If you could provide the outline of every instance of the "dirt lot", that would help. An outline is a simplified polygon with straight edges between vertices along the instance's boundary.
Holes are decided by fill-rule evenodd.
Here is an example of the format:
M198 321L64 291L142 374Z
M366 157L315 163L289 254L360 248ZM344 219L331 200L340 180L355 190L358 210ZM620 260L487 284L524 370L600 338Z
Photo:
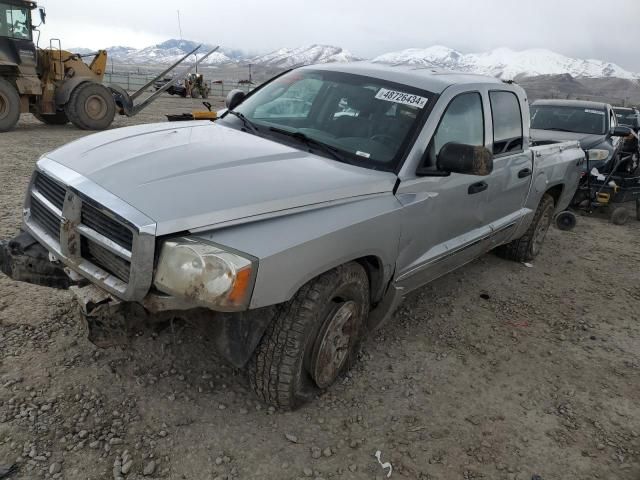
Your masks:
M114 463L130 472L123 478L212 479L383 478L384 471L374 456L377 450L393 467L391 478L432 479L576 479L640 479L640 222L617 228L601 219L582 217L574 233L551 231L543 252L531 268L489 255L413 294L378 334L364 342L360 358L352 372L312 404L290 414L263 407L251 396L242 373L223 365L212 352L206 336L191 325L145 333L126 348L99 349L87 341L67 293L16 283L0 275L0 465L18 463L19 471L11 478L113 479ZM24 192L36 159L49 150L85 134L71 127L47 127L25 116L15 132L0 134L0 238L17 233ZM190 110L190 100L166 99L135 120L118 119L115 126L163 120L162 113Z

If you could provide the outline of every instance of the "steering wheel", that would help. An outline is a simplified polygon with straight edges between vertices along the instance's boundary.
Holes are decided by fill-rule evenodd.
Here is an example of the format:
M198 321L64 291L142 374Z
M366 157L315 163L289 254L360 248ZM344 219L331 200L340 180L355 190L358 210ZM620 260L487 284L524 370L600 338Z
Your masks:
M370 140L374 141L378 141L381 143L387 143L387 141L392 143L396 143L396 139L392 136L387 134L377 134L370 137Z

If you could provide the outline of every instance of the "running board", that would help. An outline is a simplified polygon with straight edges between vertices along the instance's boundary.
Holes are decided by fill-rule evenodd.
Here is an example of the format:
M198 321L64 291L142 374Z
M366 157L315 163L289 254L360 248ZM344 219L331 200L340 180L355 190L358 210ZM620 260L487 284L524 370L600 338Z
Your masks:
M150 104L169 88L185 78L190 73L203 61L220 48L218 45L194 63L191 67L165 84L159 89L143 101L135 105L133 101L155 82L174 69L183 62L191 55L195 53L200 47L200 45L150 81L134 93L130 95L122 87L115 85L109 87L120 110L120 114L123 114L129 117L136 115Z

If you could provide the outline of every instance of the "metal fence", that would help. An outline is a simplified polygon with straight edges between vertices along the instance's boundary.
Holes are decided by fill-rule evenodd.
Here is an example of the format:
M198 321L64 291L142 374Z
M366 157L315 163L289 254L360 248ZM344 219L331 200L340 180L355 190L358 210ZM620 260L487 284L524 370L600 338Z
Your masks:
M114 72L105 72L103 83L107 85L116 85L128 91L136 91L155 78L154 74L133 73L125 72L120 73ZM216 96L225 97L232 89L240 89L247 92L254 88L254 84L240 83L232 81L218 81L204 80L210 86L210 96ZM155 90L152 86L149 90Z

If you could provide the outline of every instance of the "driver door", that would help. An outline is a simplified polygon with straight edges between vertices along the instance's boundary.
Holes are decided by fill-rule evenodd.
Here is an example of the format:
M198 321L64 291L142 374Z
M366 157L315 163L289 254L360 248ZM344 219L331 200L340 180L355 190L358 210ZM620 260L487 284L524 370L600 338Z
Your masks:
M422 164L421 175L401 182L396 196L403 205L403 226L401 238L400 253L397 264L397 284L408 292L472 260L484 252L490 235L490 229L486 224L484 216L487 201L488 177L440 172L437 166L437 153L448 141L478 146L485 146L486 124L481 92L463 92L451 99L448 103L435 132L429 141ZM438 109L434 108L433 116Z

